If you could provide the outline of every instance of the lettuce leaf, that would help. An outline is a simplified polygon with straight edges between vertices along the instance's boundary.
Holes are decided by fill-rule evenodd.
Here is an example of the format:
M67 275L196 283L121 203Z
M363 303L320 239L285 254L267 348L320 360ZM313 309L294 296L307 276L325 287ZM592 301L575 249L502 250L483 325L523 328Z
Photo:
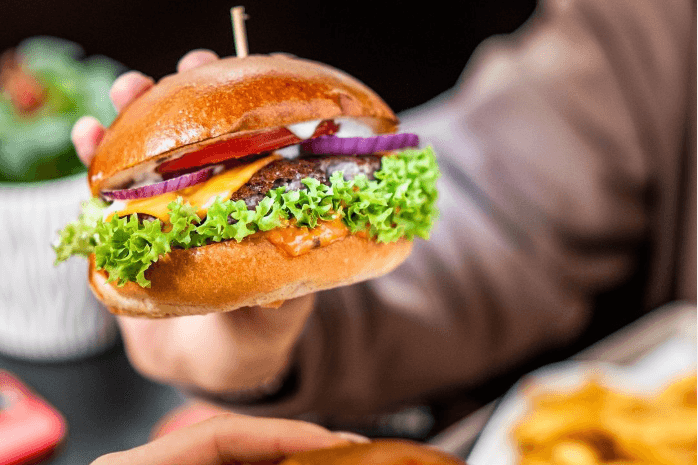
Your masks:
M78 220L70 223L60 232L57 244L53 246L56 256L56 264L63 261L74 255L83 255L87 256L93 252L97 242L95 235L97 224L103 218L103 211L107 206L105 202L98 198L94 198L82 204L82 211Z
M85 203L79 219L69 224L61 231L58 244L54 246L57 263L75 255L88 256L94 252L97 269L105 269L109 276L108 281L122 286L131 280L146 288L151 284L145 276L146 270L163 255L175 248L188 248L228 240L240 241L252 234L290 225L315 227L319 221L332 219L339 215L353 234L364 230L378 242L394 242L401 238L411 240L416 237L428 239L431 227L438 216L436 183L439 173L433 150L429 147L424 149L410 149L382 159L381 169L375 173L375 180L370 180L362 174L349 181L345 180L341 172L335 172L330 178L330 187L312 178L302 180L305 189L286 192L284 187L269 191L266 196L253 210L249 210L243 200L216 199L209 208L205 219L201 220L196 214L195 208L179 199L169 204L171 228L167 229L159 219L139 221L136 214L120 218L114 216L108 221L102 220L105 203L97 198Z

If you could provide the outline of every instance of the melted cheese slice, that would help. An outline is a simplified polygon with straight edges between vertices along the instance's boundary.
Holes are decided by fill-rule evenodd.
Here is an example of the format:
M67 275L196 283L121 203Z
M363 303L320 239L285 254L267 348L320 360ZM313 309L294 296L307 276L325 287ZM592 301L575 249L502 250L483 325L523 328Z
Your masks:
M140 213L150 215L159 219L165 224L169 223L169 212L167 205L179 197L193 206L197 208L197 215L201 218L206 216L208 207L218 198L229 199L232 194L244 186L255 173L273 161L282 158L278 155L271 155L248 164L233 168L213 176L206 181L183 189L147 198L130 200L123 202L123 206L109 215L105 220L109 220L114 213L120 217L136 213Z

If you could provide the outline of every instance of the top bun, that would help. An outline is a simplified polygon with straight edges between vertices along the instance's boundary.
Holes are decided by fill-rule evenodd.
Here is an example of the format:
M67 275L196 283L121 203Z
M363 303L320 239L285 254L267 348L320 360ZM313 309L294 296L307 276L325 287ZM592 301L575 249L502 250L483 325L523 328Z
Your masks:
M369 443L354 444L332 448L315 450L295 454L278 463L281 465L356 465L360 464L385 465L465 465L463 461L456 457L431 447L421 445L415 442L403 440L375 440Z
M326 65L285 55L252 55L241 58L233 57L221 59L187 71L167 76L128 106L111 125L100 144L89 170L88 180L93 195L97 195L115 174L147 162L159 162L180 156L186 151L242 133L267 128L286 126L304 121L345 117L363 118L377 133L387 133L396 131L398 121L394 113L377 94L359 81L345 73Z

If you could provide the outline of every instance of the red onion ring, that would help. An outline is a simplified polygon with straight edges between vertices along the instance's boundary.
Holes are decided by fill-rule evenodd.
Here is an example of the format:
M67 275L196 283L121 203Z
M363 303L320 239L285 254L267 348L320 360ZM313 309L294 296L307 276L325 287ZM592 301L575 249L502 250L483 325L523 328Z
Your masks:
M333 136L321 136L313 139L307 140L301 144L303 150L310 153L317 154L340 154L344 155L365 154L371 154L376 152L399 149L407 147L417 147L419 144L419 139L417 135L412 133L402 133L398 134L388 134L365 138L357 137L349 137L345 138Z
M126 200L144 198L150 197L185 188L202 182L208 179L211 175L213 171L213 167L208 167L203 169L167 180L136 188L119 190L103 191L102 196L112 200Z

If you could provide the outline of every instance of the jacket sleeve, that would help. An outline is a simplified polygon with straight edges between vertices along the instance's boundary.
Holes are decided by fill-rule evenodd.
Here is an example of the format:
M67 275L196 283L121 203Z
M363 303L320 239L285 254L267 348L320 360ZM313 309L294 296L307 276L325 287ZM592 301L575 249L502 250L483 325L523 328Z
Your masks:
M695 10L694 3L680 0L558 0L543 2L528 23L512 36L491 38L476 51L456 88L434 101L403 115L403 130L415 132L435 148L442 173L439 186L441 216L429 241L417 241L412 256L392 274L366 283L323 293L297 347L298 391L281 402L254 406L253 413L285 416L311 412L328 415L373 413L405 401L422 398L445 388L473 386L542 351L564 345L577 336L589 321L595 296L625 280L637 265L635 255L649 228L648 206L658 159L679 152L688 83L685 62Z

